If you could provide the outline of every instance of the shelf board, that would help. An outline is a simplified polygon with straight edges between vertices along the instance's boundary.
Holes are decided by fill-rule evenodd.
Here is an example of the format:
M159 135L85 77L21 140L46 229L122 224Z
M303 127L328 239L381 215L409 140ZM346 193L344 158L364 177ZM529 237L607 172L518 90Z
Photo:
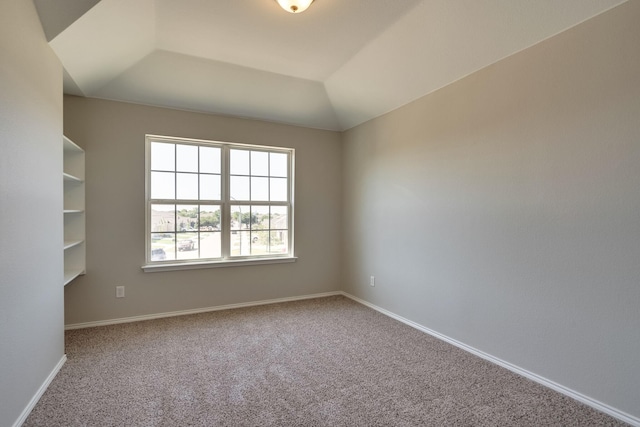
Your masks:
M65 136L63 136L63 145L64 151L75 152L82 153L85 151L68 138Z
M83 181L82 179L75 176L67 173L63 173L63 177L65 181L75 182L80 183L84 182Z
M64 272L64 286L65 286L77 277L85 273L84 270L78 269L74 270L70 270Z
M64 244L64 250L66 250L73 247L78 245L84 242L84 240L73 240L71 241L65 241Z
M77 209L66 209L62 212L65 214L83 213L84 211L85 210Z

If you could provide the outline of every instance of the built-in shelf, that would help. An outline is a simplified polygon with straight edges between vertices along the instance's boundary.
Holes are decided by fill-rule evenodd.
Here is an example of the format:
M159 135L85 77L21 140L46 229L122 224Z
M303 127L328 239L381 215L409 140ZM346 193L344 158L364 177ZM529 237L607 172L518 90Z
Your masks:
M64 286L80 275L85 274L86 269L85 218L85 185L84 181L85 165L84 150L67 138L63 136L63 149L64 157L63 172L64 194L64 242L63 246L64 254Z

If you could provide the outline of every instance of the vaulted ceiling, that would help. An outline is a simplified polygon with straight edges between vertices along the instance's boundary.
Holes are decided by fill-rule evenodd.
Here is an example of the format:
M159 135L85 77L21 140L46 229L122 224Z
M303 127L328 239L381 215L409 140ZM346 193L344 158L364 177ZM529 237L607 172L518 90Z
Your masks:
M397 108L622 3L627 0L317 0L302 14L288 14L273 0L34 0L46 35L65 68L64 91L70 94L244 117L330 130L345 130Z

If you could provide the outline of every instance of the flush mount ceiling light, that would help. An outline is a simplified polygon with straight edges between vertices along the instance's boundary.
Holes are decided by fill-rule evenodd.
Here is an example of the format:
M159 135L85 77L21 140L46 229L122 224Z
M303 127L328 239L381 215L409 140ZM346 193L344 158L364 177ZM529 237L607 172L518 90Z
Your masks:
M314 0L276 0L281 7L288 12L293 13L300 13L306 10Z

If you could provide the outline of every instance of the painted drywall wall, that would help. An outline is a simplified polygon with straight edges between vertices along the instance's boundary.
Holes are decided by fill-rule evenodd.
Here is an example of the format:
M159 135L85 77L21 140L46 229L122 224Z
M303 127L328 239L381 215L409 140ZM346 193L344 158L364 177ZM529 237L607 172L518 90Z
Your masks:
M3 0L0 4L0 215L2 226L0 245L0 426L10 426L19 420L32 399L64 356L63 320L62 139L62 67L47 44L32 1Z
M340 285L341 171L340 133L263 122L108 101L66 96L64 102L64 132L86 151L86 197L87 273L65 288L65 319L67 324L73 324L305 295L339 290ZM295 263L165 272L144 273L141 269L145 255L145 209L144 194L145 134L153 134L295 148L295 255L299 258ZM115 285L125 286L125 298L115 299Z
M640 364L640 130L640 1L627 3L384 116L347 131L344 135L343 175L344 183L344 284L347 292L484 352L553 381L633 416L640 417ZM375 288L369 285L369 276L375 275Z

